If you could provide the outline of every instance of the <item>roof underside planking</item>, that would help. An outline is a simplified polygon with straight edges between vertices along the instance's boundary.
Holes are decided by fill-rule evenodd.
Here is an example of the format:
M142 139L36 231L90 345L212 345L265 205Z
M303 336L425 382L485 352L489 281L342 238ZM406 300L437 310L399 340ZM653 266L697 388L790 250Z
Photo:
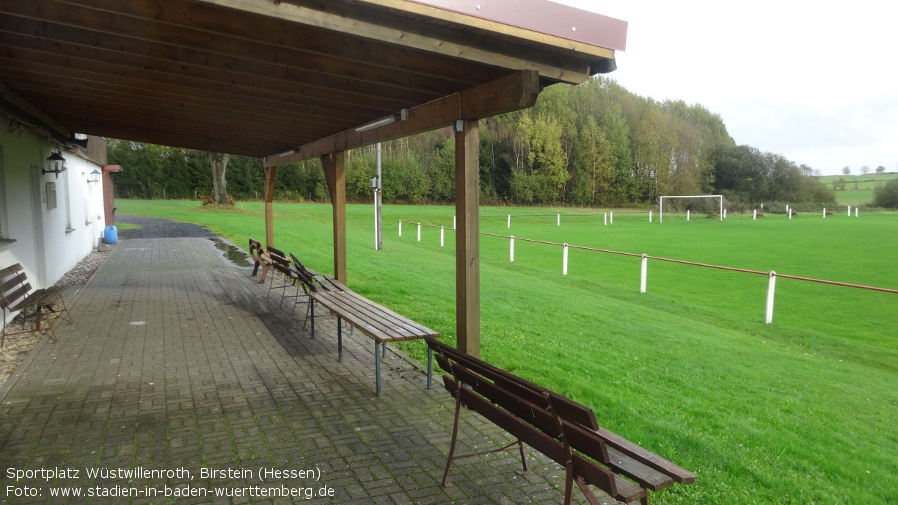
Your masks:
M613 69L614 51L624 49L627 23L542 0L484 0L477 4L460 0L156 0L152 1L90 0L0 1L0 108L27 122L45 127L58 141L82 133L209 151L268 158L267 165L319 156L323 150L345 149L451 124L452 119L474 119L528 106L515 102L514 92L537 94L546 84L583 82L592 74ZM357 126L408 109L409 120L369 132L356 132ZM286 151L297 153L284 159L276 155Z

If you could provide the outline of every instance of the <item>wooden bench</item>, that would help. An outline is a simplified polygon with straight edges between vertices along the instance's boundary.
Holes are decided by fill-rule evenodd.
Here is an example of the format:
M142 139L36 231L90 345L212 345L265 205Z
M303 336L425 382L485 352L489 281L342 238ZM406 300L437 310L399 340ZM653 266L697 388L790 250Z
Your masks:
M455 418L448 457L443 478L443 485L449 485L448 476L454 459L508 449L519 449L524 471L528 470L523 447L525 443L566 468L565 504L571 504L573 483L576 483L590 503L599 503L589 486L594 486L618 501L629 503L637 501L648 505L648 490L659 491L675 483L692 484L696 475L599 426L591 409L433 339L426 338L428 346L434 354L439 366L449 374L443 376L444 386L456 400ZM516 438L515 443L497 449L462 455L455 455L461 406L477 412Z
M295 256L291 255L292 264L309 298L311 318L311 338L315 337L315 313L313 304L318 304L337 317L338 361L342 361L342 320L351 323L353 327L374 340L376 387L377 396L381 394L381 357L386 356L387 344L392 343L427 338L435 339L439 337L438 333L396 313L354 292L333 277L320 274L304 266ZM428 346L427 373L427 389L431 389L432 379L432 354Z
M0 308L2 308L3 327L0 336L0 348L5 344L5 337L28 333L39 332L45 329L49 330L51 339L55 342L57 338L51 324L43 328L44 316L44 309L49 313L57 314L71 324L71 318L62 296L65 286L55 286L51 288L32 290L22 265L18 263L0 270ZM22 311L22 331L9 332L7 319L12 313ZM30 329L26 328L27 319L34 319L34 327ZM57 305L63 307L59 311Z
M254 268L250 277L255 277L261 266L262 270L262 274L259 281L260 284L264 283L268 271L271 266L265 262L262 257L266 252L262 246L261 242L250 237L249 240L249 253L254 262Z

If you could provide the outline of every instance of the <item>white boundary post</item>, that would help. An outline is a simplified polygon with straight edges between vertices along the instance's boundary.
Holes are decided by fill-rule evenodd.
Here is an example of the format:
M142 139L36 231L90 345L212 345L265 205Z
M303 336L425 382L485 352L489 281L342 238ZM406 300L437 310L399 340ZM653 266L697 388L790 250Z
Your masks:
M640 293L647 293L647 276L648 256L644 253L641 258L641 272L640 289Z
M765 324L771 324L773 319L774 300L775 296L776 276L775 271L770 271L768 275L768 287L766 301L765 320Z
M788 210L788 217L790 221L792 218L792 210L790 207Z
M754 209L753 214L753 220L757 221L757 209Z
M604 213L604 225L607 226L608 224L608 212Z
M851 217L851 205L848 205L847 213L847 217Z
M401 237L402 235L402 222L403 221L399 220L398 225L398 236Z
M687 221L690 221L690 216L691 212L688 208L687 210Z
M612 224L613 224L613 212L612 210L609 214L609 223Z
M557 226L560 226L560 214L561 213L557 214Z
M507 228L510 229L511 223L511 216L509 213L507 220Z
M723 218L726 219L727 213L727 209L723 209Z
M826 208L823 208L822 214L822 218L825 219L826 219Z
M563 245L563 275L567 276L568 272L568 259L569 245L565 242Z
M858 217L858 207L855 207L855 217Z
M421 223L418 223L417 226L417 241L421 242Z
M510 236L510 262L514 262L515 250L515 238L514 236Z
M653 219L653 211L650 210L649 215L649 223L652 223Z
M457 229L456 224L456 220L457 216L453 216L453 225L452 229L455 230Z
M440 246L443 247L444 247L444 240L445 232L445 228L446 227L442 226L440 228Z

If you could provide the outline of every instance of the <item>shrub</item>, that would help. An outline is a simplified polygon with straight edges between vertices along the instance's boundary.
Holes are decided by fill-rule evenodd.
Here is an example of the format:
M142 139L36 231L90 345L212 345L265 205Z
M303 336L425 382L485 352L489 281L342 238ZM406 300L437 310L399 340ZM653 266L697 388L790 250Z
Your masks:
M898 208L898 179L893 179L880 188L875 190L873 204L875 207L890 208Z

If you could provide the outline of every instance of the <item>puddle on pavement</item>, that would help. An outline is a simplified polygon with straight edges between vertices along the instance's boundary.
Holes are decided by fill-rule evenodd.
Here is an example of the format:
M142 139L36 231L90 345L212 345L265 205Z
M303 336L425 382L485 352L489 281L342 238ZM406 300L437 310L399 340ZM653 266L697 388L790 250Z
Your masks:
M218 237L214 237L209 239L214 243L215 247L223 252L224 257L239 267L253 266L253 260L246 252L230 243Z

